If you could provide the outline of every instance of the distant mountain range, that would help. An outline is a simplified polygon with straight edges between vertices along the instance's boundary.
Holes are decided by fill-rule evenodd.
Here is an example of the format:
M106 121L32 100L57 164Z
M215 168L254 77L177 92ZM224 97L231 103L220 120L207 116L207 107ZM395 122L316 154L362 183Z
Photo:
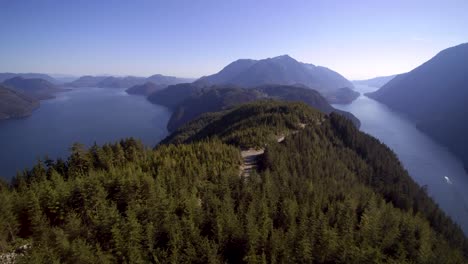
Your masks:
M466 120L468 113L468 42L442 51L425 63L406 74L397 76L377 91L366 95L383 103L396 110L404 113L414 120L418 127L446 146L461 157L468 168L468 142L465 137L468 133L468 124Z
M49 82L54 84L58 84L60 82L59 81L49 75L40 73L0 73L0 82L4 82L5 80L14 78L15 77L21 77L25 79L43 79Z
M59 86L44 79L38 78L25 78L17 76L3 81L0 85L0 119L16 118L21 117L29 116L33 110L39 107L39 100L41 100L53 98L55 93L64 91L66 90L59 87ZM28 75L29 77L33 77L33 75Z
M361 85L366 85L379 88L383 86L390 81L396 77L398 75L391 75L389 76L385 76L377 77L365 80L357 80L351 81L354 83L352 84Z
M327 114L334 112L338 113L348 118L357 126L359 126L359 120L350 113L338 110L332 107L321 94L314 90L302 87L283 85L267 85L251 88L243 88L232 86L214 86L207 88L202 88L194 84L179 84L154 93L149 98L150 101L168 107L174 111L168 124L168 131L174 131L179 127L204 113L220 111L240 104L254 101L263 100L301 101Z
M142 85L148 82L153 83L157 85L163 85L167 86L169 85L193 81L195 79L172 77L174 76L165 76L160 74L156 74L149 77L141 77L129 76L125 77L103 76L83 76L72 82L65 84L65 86L78 88L79 87L90 87L113 88L130 88L138 85Z
M4 119L25 117L31 114L33 110L39 107L39 101L19 92L4 86L0 84L0 120Z
M22 77L14 77L3 82L3 85L11 89L26 95L35 99L40 100L49 99L54 97L54 93L60 92L65 90L58 86L44 79L34 78L26 79Z
M156 84L150 81L140 85L136 85L129 88L125 91L129 94L144 95L149 95L155 92L163 89L167 87L167 85L163 84Z
M202 86L219 85L234 85L245 88L258 86L268 84L291 85L301 85L318 91L331 103L349 103L358 97L360 94L352 90L353 84L338 73L327 68L299 62L287 55L259 60L243 59L238 60L231 63L225 67L218 73L198 79L195 84Z
M84 75L86 76L82 76L75 80L71 82L65 84L65 86L70 87L78 88L79 87L97 87L98 83L102 81L107 78L109 77L107 76L96 76Z

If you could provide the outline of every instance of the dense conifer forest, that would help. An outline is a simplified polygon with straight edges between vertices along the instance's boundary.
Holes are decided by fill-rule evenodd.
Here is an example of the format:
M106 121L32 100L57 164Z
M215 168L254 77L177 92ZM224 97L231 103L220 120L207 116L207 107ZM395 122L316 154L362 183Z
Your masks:
M127 139L116 143L89 147L74 143L68 160L43 160L30 170L24 171L8 183L0 183L0 255L24 245L30 246L23 256L16 257L19 263L466 263L468 259L468 242L461 229L444 214L427 194L426 189L417 185L403 168L393 152L377 140L361 132L346 119L336 114L325 115L303 104L267 101L247 104L222 112L207 114L181 128L153 150L132 139ZM265 152L258 162L258 170L247 177L240 176L241 150L249 147L264 148ZM286 137L281 143L275 140L280 134Z

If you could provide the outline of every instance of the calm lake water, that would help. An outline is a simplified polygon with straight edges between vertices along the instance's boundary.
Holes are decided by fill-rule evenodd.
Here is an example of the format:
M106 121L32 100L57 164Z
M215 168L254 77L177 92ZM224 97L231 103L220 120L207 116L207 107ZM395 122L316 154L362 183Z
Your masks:
M89 146L95 142L99 144L113 142L126 137L133 137L139 139L147 145L153 146L167 135L166 125L171 113L164 107L152 104L142 96L128 95L123 89L99 88L79 88L65 93L57 94L57 98L41 102L41 107L34 112L32 116L22 119L0 121L0 176L7 179L15 175L16 171L32 166L37 160L47 154L50 158L68 157L71 144L78 141Z
M429 193L444 211L454 219L463 229L468 235L468 177L460 160L451 153L445 148L417 129L414 124L402 115L391 110L383 104L362 95L350 105L334 105L334 107L353 113L361 122L361 130L377 138L391 148L398 156L400 160L416 182L421 185L427 185ZM362 93L373 91L377 89L368 86L356 85L356 90Z

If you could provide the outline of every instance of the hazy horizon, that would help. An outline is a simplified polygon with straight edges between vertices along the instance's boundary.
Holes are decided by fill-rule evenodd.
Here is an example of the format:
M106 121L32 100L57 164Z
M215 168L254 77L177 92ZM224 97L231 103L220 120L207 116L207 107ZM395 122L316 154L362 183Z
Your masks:
M153 1L79 1L74 2L50 0L40 1L0 0L0 16L10 23L1 23L0 30L4 39L0 44L0 72L33 72L79 76L88 75L148 76L156 73L175 76L195 78L216 73L229 63L240 58L261 59L287 54L299 61L327 67L338 72L350 80L364 79L401 73L409 71L426 61L442 50L468 41L468 18L463 14L468 7L468 2L455 0L441 2L437 1L355 1L351 2L336 1L241 1L231 2L205 1L173 1L169 2Z

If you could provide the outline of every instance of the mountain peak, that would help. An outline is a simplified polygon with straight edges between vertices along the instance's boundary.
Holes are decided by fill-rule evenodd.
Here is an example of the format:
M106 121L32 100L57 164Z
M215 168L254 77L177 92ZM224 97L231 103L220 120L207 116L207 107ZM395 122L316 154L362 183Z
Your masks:
M292 60L296 61L296 60L287 54L283 54L285 55L282 55L271 58L273 60Z
M315 89L322 93L326 98L335 103L339 94L343 93L339 88L348 87L353 87L351 83L345 78L339 74L329 69L320 67L316 67L311 64L305 64L296 60L288 55L285 54L275 57L258 60L247 60L249 59L236 60L225 67L219 72L213 75L203 77L197 81L197 84L209 85L220 84L225 84L236 85L242 87L253 87L268 84L290 85L297 84L301 84L310 88ZM354 99L356 95L348 100Z

